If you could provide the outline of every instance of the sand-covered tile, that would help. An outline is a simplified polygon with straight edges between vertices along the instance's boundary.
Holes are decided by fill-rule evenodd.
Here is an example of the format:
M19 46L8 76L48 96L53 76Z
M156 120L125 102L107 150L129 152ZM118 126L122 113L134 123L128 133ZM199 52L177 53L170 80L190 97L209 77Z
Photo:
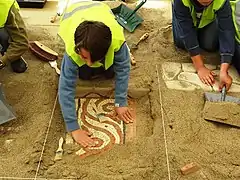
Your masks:
M208 91L212 91L212 90L211 86L209 86L201 82L201 81L196 73L182 72L178 75L178 80L183 81L184 81L194 84L198 86L204 90Z
M173 80L171 81L165 81L167 88L172 89L178 90L189 91L193 91L199 88L195 85L191 83L185 81Z
M167 62L166 62L162 64L162 68L163 78L165 80L173 80L181 71L181 63Z

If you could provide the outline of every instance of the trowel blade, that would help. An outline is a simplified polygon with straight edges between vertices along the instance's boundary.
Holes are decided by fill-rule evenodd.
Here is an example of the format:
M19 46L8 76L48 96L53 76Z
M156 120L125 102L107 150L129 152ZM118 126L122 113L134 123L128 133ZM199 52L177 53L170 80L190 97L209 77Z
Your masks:
M1 84L0 85L0 125L6 122L10 121L14 119L16 119L16 117L15 113L8 103L7 103L5 98L4 95L3 90Z
M221 94L219 93L220 94L215 93L205 92L204 95L205 95L205 99L208 101L213 102L221 102ZM231 102L235 103L240 104L240 98L235 97L226 95L225 102Z

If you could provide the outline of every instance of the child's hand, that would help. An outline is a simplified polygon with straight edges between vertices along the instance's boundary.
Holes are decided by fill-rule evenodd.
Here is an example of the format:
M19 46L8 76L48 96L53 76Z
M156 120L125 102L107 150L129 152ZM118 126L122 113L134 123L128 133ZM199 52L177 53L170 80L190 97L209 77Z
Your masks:
M92 147L96 145L95 141L90 137L91 135L91 133L84 130L79 129L77 130L76 130L72 132L72 136L76 142L84 147Z
M197 72L199 77L201 81L205 84L210 85L208 86L213 86L213 85L215 82L214 78L215 74L207 68L204 66L200 68L197 70Z
M119 119L124 121L126 123L132 123L133 121L133 116L131 110L127 107L116 107L115 110L117 114Z

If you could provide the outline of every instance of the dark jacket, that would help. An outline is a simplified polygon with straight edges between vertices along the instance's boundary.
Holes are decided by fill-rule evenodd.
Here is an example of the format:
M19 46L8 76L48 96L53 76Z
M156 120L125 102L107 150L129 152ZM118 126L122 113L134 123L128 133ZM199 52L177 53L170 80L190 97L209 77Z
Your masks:
M232 17L232 12L229 0L227 0L224 4L216 13L218 27L219 43L219 49L221 57L221 63L231 63L232 57L234 53L235 47L234 32L235 34L234 27ZM197 55L201 53L201 49L200 49L196 30L193 24L193 22L190 11L188 7L184 6L182 0L175 0L173 6L173 10L176 16L176 18L179 23L180 27L182 30L180 32L184 42L187 49L190 53L191 57ZM194 5L196 12L201 13L204 9L204 7L196 0L191 0L193 5Z
M28 39L25 25L23 20L19 12L15 7L16 6L12 6L8 14L8 17L6 23L4 27L8 33L10 38L9 42L9 46L3 57L1 59L5 64L7 61L11 61L10 62L18 59L27 51L28 47Z

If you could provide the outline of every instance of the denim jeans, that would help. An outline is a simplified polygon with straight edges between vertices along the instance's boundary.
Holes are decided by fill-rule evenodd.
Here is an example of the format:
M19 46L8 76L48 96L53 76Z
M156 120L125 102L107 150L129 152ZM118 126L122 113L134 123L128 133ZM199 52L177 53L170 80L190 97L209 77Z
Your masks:
M235 44L235 53L233 59L233 64L237 70L240 75L240 43L236 41Z

